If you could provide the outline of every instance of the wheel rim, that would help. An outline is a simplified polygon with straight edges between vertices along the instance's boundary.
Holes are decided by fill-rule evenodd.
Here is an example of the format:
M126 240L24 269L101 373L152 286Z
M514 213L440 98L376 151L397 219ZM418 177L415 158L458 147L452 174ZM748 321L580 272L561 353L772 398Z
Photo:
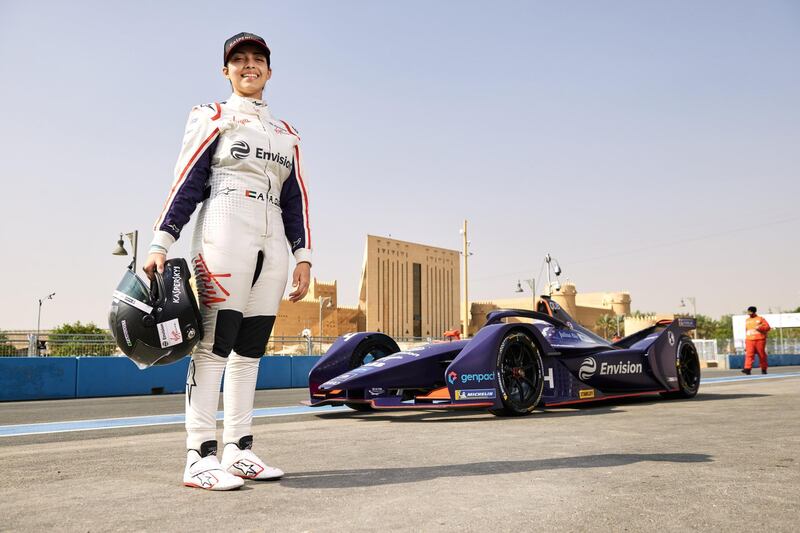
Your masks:
M508 396L506 401L513 407L520 410L529 408L536 399L536 392L539 386L539 375L536 354L536 348L517 340L508 346L502 356L499 372L503 385L503 389Z
M681 380L686 389L691 390L696 389L699 384L700 376L700 369L699 360L695 349L690 344L684 344L681 348L679 359L679 369Z

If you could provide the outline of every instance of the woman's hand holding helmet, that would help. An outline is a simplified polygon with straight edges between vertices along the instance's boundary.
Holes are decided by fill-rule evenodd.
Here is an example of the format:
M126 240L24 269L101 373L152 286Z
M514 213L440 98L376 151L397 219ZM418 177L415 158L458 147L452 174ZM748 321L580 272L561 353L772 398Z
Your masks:
M150 252L143 267L143 270L151 281L154 279L156 270L160 273L164 273L164 266L166 259L166 254L161 252Z

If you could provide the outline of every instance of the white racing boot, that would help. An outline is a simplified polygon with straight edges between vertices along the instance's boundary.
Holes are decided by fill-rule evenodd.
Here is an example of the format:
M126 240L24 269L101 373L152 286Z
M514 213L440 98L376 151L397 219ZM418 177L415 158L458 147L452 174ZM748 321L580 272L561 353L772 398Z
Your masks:
M183 480L185 486L217 491L232 490L240 488L243 484L243 480L223 469L216 456L217 444L215 440L202 443L200 451L192 449L188 450L187 459Z
M283 471L277 468L268 466L251 450L253 439L251 434L240 439L238 443L229 443L225 445L221 466L225 469L227 473L232 474L241 478L257 480L275 480L279 479L284 475Z

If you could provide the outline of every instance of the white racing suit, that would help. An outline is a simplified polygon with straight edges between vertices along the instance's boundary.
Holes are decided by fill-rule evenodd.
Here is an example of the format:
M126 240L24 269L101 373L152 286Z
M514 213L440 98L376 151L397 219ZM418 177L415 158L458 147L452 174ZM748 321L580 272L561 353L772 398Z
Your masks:
M297 132L288 124L272 117L265 103L233 95L225 102L196 106L190 113L172 188L156 225L151 251L169 248L179 236L198 203L202 202L194 233L192 255L205 335L193 354L187 378L186 401L187 448L200 450L201 443L215 439L217 407L222 374L225 370L223 442L227 444L251 433L252 410L259 358L263 355L287 281L288 258L287 239L297 262L311 262L311 242L307 198Z

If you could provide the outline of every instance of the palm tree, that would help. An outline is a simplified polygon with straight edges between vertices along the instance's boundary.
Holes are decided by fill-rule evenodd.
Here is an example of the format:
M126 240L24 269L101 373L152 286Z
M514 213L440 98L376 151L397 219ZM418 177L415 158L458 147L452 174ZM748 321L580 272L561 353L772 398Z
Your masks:
M595 325L603 331L603 335L607 340L609 337L609 332L616 332L616 325L617 323L616 318L609 314L602 314L597 320Z

